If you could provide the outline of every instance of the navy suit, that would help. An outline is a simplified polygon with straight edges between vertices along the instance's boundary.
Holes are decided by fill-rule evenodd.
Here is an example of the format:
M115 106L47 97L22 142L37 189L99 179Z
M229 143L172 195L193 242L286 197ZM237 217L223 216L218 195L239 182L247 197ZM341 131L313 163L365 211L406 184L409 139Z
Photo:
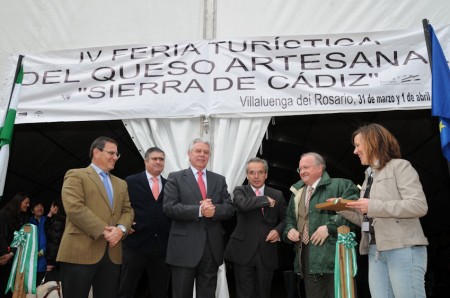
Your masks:
M213 297L209 293L215 293L218 267L223 263L224 239L225 232L220 221L229 220L235 213L224 176L206 170L207 184L207 198L210 198L215 206L215 215L211 218L199 217L199 208L202 197L196 180L191 168L176 172L171 173L165 186L164 197L164 211L168 217L172 219L172 224L169 238L166 262L172 266L172 281L174 285L172 293L174 298L179 297L192 297L193 281L196 277L196 291L197 297ZM206 280L202 280L207 275Z
M169 267L165 263L165 259L170 228L170 221L163 212L164 190L166 179L161 177L163 187L157 200L153 196L145 171L126 177L131 204L135 212L135 215L133 228L135 232L127 237L123 243L123 261L120 286L119 297L127 297L131 298L135 296L136 287L143 272L146 268L148 277L151 295L153 297L167 297L167 292L170 275Z
M235 273L237 297L243 297L247 298L256 297L261 298L270 297L271 283L273 271L278 268L278 259L277 242L273 243L266 241L267 236L271 230L276 230L281 238L285 225L286 206L284 198L281 192L275 189L265 186L264 189L264 195L256 196L250 185L236 187L234 191L234 205L236 209L237 219L237 224L235 230L231 235L225 253L225 259L234 263L235 267ZM269 207L269 202L267 196L277 201L273 207Z

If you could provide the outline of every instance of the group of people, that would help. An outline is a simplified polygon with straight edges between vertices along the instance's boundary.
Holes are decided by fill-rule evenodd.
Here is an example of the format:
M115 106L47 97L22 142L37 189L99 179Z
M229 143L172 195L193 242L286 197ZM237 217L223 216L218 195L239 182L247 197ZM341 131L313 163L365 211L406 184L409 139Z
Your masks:
M1 288L0 297L10 297L11 293L5 293L6 286L10 273L13 261L17 248L10 246L14 238L14 232L19 231L24 224L30 223L36 225L37 239L37 252L36 285L39 285L43 280L60 280L59 267L56 258L61 238L64 230L65 220L64 210L60 200L56 200L52 202L48 214L44 216L44 204L39 201L31 201L29 195L25 193L17 193L0 211L0 282Z
M361 227L360 254L369 254L369 284L372 297L425 297L424 277L427 264L426 240L419 219L427 213L427 202L417 173L408 161L401 159L399 143L390 132L378 124L370 124L357 129L353 135L354 154L358 155L362 165L367 166L366 178L360 191L351 180L329 177L323 157L315 152L304 153L300 158L298 172L301 179L290 188L292 194L287 207L282 192L264 184L269 174L267 161L252 157L245 166L248 184L234 188L232 199L223 176L206 169L211 152L211 145L204 139L195 139L189 145L188 154L190 165L187 169L170 173L167 180L160 175L164 169L165 153L155 146L147 150L144 157L145 170L123 180L111 174L120 155L115 140L101 136L93 142L90 149L91 164L86 168L69 170L65 176L62 191L62 198L67 216L66 224L56 259L60 265L64 298L87 297L92 286L94 298L134 297L141 276L146 270L151 297L193 298L194 290L196 297L216 297L218 267L226 260L233 264L237 297L270 297L273 273L278 267L277 245L281 240L291 244L295 252L294 268L303 281L307 297L335 297L334 266L338 226ZM344 211L338 212L314 208L316 204L335 200L337 197L351 200ZM17 204L17 209L11 228L16 231L23 222L22 216L30 203L26 201ZM228 243L224 243L224 230L221 223L232 218L236 214L237 223ZM10 252L0 251L2 267L10 261Z

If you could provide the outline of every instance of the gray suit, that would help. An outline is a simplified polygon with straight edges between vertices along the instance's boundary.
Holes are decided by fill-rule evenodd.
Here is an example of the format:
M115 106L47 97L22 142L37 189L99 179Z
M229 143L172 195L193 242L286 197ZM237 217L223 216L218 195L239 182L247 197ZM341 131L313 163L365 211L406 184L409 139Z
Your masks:
M215 206L215 215L211 218L199 217L199 208L202 197L196 180L193 171L190 168L169 174L164 190L164 200L163 209L166 215L173 220L168 243L166 262L172 266L173 283L180 277L183 284L189 284L186 288L179 287L179 293L173 293L174 297L187 297L192 294L193 277L188 274L182 273L177 277L173 270L176 266L185 271L191 271L195 268L204 271L197 266L204 266L207 261L208 272L215 276L208 276L213 280L217 275L217 268L223 263L224 237L225 232L220 222L229 219L234 215L234 210L224 177L210 171L206 171L207 183L207 198L210 198ZM202 285L197 274L197 288ZM209 288L213 285L215 292L215 284L204 286ZM205 255L209 256L205 262Z

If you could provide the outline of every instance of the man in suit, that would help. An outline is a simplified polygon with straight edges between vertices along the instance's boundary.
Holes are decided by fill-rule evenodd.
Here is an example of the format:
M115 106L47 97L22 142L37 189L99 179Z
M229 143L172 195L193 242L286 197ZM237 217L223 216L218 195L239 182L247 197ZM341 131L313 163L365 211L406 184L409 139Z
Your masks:
M117 296L122 258L122 246L121 241L126 235L132 224L134 213L129 200L126 181L110 174L120 156L117 150L117 141L106 137L98 137L92 144L90 150L91 164L86 168L69 170L65 176L62 191L62 199L66 214L66 225L58 253L57 261L61 262L61 273L63 288L63 296L67 298L87 298L92 285L94 298L109 298Z
M278 257L277 244L285 227L286 204L282 192L264 185L268 172L268 165L265 160L258 158L252 158L247 163L246 169L248 185L235 187L233 201L237 215L237 224L225 251L225 259L234 263L234 269L236 285L236 298L271 298L271 284L274 270L278 268Z
M173 298L192 298L194 281L196 285L196 297L214 298L217 282L217 274L218 268L223 262L224 241L223 237L225 232L220 222L229 219L235 214L224 176L206 170L211 150L210 145L206 140L196 139L190 143L188 154L191 166L187 169L169 174L164 193L164 213L173 220L169 237L166 261L171 266L172 284L172 292Z
M126 178L131 204L134 210L135 214L132 233L126 238L123 244L123 259L120 284L119 297L124 297L131 298L135 297L135 292L144 269L147 273L151 296L153 298L162 298L167 297L167 293L170 275L170 270L168 266L165 262L165 259L170 228L170 221L163 212L163 201L164 199L163 190L166 180L160 175L164 169L165 154L160 148L152 147L147 150L144 157L145 171L130 176Z

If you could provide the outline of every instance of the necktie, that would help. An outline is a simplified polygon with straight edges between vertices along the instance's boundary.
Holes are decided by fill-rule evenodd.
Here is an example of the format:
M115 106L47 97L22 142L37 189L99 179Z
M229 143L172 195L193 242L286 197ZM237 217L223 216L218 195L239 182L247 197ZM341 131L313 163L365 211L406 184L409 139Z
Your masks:
M261 191L258 189L256 189L255 192L256 196L260 196L261 195ZM264 216L264 208L261 208L262 213Z
M102 180L108 196L110 202L111 208L113 205L113 198L111 186L109 185L107 177L107 173L105 172L100 172L100 176L101 175L103 179Z
M307 190L307 194L305 200L305 204L306 212L308 213L309 208L309 204L314 188L310 186L308 186ZM307 222L304 227L302 235L302 241L304 244L308 244L309 240L309 230L308 228L309 222Z
M202 195L202 198L203 200L206 199L206 187L203 178L202 179L203 172L199 171L198 173L197 171L198 176L198 180L197 180L200 191Z
M364 195L363 197L366 198L370 198L370 191L373 180L373 174L371 173L368 178L368 179Z
M159 196L159 185L157 177L152 177L151 179L153 183L152 184L152 193L154 197L155 200L157 200Z

